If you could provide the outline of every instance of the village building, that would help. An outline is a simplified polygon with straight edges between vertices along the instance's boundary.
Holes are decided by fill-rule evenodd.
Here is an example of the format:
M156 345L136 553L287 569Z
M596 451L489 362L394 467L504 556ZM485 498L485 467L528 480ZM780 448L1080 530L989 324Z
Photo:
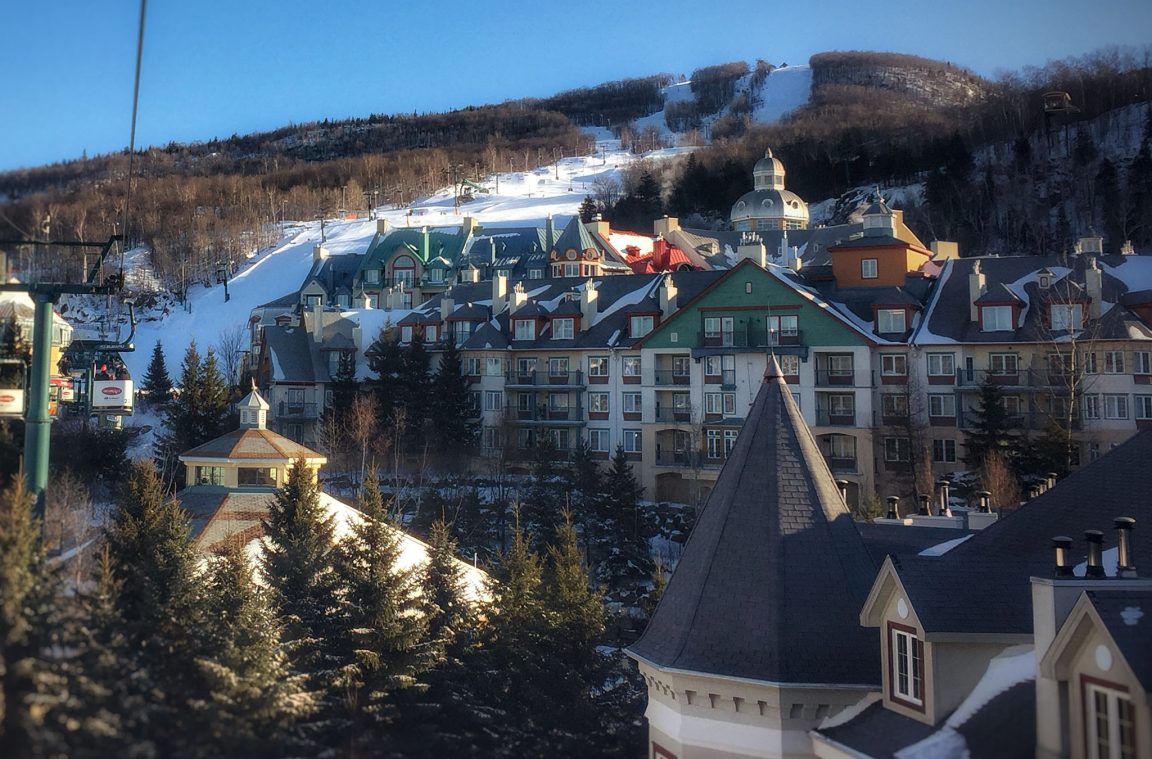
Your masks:
M754 189L739 198L733 206L730 217L734 229L739 232L754 231L805 229L809 222L808 206L799 196L785 188L785 170L783 164L769 149L755 165L753 171Z

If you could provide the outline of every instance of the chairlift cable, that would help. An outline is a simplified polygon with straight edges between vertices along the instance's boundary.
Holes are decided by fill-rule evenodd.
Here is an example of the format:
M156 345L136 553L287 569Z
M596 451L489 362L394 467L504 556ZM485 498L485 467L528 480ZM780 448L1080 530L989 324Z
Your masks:
M141 0L135 65L133 99L130 129L129 160L127 176L127 184L122 221L122 227L124 238L121 242L120 264L119 271L119 286L122 292L124 285L124 264L127 240L133 177L134 173L135 143L139 97L143 45L145 25L147 0Z

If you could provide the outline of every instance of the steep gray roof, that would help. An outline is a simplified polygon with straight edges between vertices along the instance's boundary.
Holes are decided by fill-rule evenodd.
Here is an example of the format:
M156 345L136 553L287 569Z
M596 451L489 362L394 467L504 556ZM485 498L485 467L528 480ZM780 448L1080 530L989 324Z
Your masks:
M1097 460L1072 474L1052 489L983 530L940 557L909 556L893 558L899 577L926 632L1032 634L1030 576L1052 576L1054 559L1051 544L1052 536L1063 535L1074 537L1073 564L1086 560L1085 530L1104 530L1106 548L1115 541L1111 528L1116 517L1131 516L1143 521L1149 511L1135 484L1145 480L1152 457L1152 430L1144 430ZM1136 567L1152 566L1152 541L1135 534L1131 549Z
M946 262L925 316L913 339L917 344L1045 342L1053 337L1043 324L1042 312L1045 299L1086 298L1083 285L1088 256L1028 256L955 259ZM1097 258L1102 277L1103 317L1090 327L1093 340L1152 339L1152 330L1125 306L1133 300L1128 295L1152 288L1152 256L1103 256ZM1013 331L984 332L970 317L969 277L977 261L980 265L989 291L997 293L996 300L1008 300L1008 293L1022 301L1024 307L1022 323ZM1046 291L1040 289L1037 281L1040 273L1047 268L1062 277Z
M858 614L877 570L783 378L776 376L764 381L749 413L748 419L684 550L680 562L644 635L629 650L636 656L661 667L780 683L861 685L878 683L880 671L878 631L859 626Z
M264 345L269 354L272 381L281 382L326 382L330 379L326 363L321 357L316 343L303 327L283 327L269 326L264 329Z

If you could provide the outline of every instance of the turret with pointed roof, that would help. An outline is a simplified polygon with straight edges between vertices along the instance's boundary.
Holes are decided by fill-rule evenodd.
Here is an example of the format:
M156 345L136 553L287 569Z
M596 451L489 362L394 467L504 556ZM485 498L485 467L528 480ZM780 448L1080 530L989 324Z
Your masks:
M658 718L669 713L653 707L654 700L686 717L717 721L713 749L752 755L772 755L771 743L779 743L781 754L804 748L808 731L827 715L858 701L865 691L878 687L879 660L876 630L861 629L857 616L877 569L773 357L744 427L689 540L661 602L641 639L629 649L649 681L649 718L654 737L683 749L701 739L681 727L692 720ZM753 749L753 734L724 728L731 721L762 729L763 752ZM731 710L716 709L718 699L733 705Z

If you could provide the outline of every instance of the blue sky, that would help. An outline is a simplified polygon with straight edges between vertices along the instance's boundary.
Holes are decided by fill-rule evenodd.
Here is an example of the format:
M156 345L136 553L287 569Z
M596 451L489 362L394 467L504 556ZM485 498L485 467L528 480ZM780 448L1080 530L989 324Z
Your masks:
M487 3L450 0L378 0L370 2L267 0L152 0L148 7L137 141L141 146L201 140L276 128L288 123L396 112L435 111L526 96L543 96L569 88L664 71L686 75L698 66L737 60L802 63L817 51L854 49L905 52L951 61L987 75L1115 45L1144 47L1152 43L1152 3L1147 0L1099 0L1088 5L1068 0L970 0L963 2L880 3L755 0L628 2L597 0L496 0ZM119 150L128 145L138 0L12 0L0 13L0 170Z

